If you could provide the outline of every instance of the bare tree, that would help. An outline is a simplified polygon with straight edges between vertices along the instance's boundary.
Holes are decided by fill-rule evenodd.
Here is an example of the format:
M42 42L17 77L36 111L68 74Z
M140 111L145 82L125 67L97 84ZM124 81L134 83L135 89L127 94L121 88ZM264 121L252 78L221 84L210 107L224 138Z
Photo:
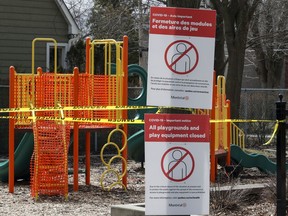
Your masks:
M129 37L129 63L138 63L138 27L135 21L137 18L137 13L135 13L138 6L138 0L93 0L94 4L90 14L88 22L89 26L89 34L95 38L99 39L108 38L118 40L122 40L123 36L126 35Z
M232 117L236 118L239 116L240 98L241 89L244 66L245 53L249 24L255 11L261 0L243 0L239 1L233 0L210 0L214 8L217 12L217 24L216 55L215 69L219 70L218 74L223 74L225 65L224 46L224 37L226 42L228 53L228 68L226 77L227 79L226 85L227 91L227 98L231 100L232 107L231 112ZM188 1L190 0L168 0L168 6L187 7L200 6L201 2L200 0Z
M94 0L94 6L89 17L90 33L97 38L108 38L121 39L123 35L137 34L136 27L134 24L134 11L137 6L137 0L130 0L126 1L120 0L109 1L99 0Z
M93 1L91 0L64 0L65 3L76 22L81 32L82 37L88 36L87 35L88 33L87 22L89 14L90 14L91 8L93 5Z
M248 41L248 46L252 48L255 52L254 53L255 55L253 60L256 64L256 71L261 80L261 84L263 88L277 88L281 87L281 78L283 74L283 70L284 58L288 53L287 45L288 39L288 26L287 22L288 14L288 2L281 0L267 0L263 1L255 14L251 27L251 32L250 37Z
M227 80L227 98L231 100L232 106L232 117L239 117L240 96L244 66L245 52L247 42L247 38L249 26L255 11L262 0L221 0L210 0L214 8L217 12L217 32L215 55L215 68L218 74L223 74L227 62L228 68L226 76ZM129 34L133 41L137 42L129 46L130 52L134 56L139 50L139 43L142 47L137 38L142 35L138 31L140 26L134 23L139 17L137 13L135 13L139 7L140 0L131 0L127 1L119 0L94 0L94 6L89 18L90 28L90 34L100 38L112 37L117 39L124 34ZM159 0L157 1L173 7L199 8L202 1L200 0ZM228 58L225 63L224 48L224 37L227 46L228 54ZM148 5L153 0L146 0ZM77 2L82 0L73 0Z
M227 98L231 100L231 117L236 118L239 116L240 98L241 89L244 66L245 52L246 46L249 27L252 18L257 7L261 2L261 0L243 0L239 1L235 0L210 0L219 15L223 17L224 33L226 43L228 52L228 68L226 78L226 90Z
M139 65L145 69L146 70L147 70L148 62L148 53L149 23L149 15L150 7L153 6L162 6L167 4L166 0L161 1L153 0L138 0L138 7L136 11L137 15L137 19L134 20L137 26L138 26L139 42Z

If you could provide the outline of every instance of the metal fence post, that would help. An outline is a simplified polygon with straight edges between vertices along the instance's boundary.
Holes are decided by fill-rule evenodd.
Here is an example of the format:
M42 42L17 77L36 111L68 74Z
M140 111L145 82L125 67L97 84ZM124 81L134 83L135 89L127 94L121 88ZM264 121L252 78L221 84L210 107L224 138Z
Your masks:
M282 102L283 96L279 94L279 99L280 99L276 104L276 117L279 122L277 137L277 144L276 148L277 164L277 216L285 216L286 214L286 121L282 121L287 119L286 118L286 102Z

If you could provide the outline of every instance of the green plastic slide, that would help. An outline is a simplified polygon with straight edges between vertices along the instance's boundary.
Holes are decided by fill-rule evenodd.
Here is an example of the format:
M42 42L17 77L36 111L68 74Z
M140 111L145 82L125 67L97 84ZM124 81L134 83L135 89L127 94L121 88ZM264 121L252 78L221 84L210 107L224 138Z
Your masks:
M240 147L235 145L231 145L231 159L235 161L235 162L243 167L248 168L256 167L257 168L261 171L270 174L276 174L276 164L265 156L260 154L249 154L243 151ZM287 171L288 166L286 163L286 169Z
M131 159L137 162L144 162L145 158L144 153L144 130L141 130L137 132L136 133L129 137L128 142L128 155L129 159Z
M130 136L128 140L128 157L133 160L137 162L141 162L143 163L145 159L144 156L144 124L142 125L138 125L137 127L141 128L141 130ZM128 105L133 106L146 106L147 86L147 73L145 69L144 70L141 66L134 64L132 64L128 66L128 72L129 76L139 76L143 86L143 88L140 94L137 98L132 98L128 97ZM145 112L146 113L155 113L157 112L157 108L153 109L140 109L135 111L135 110L128 111L128 117L131 119L144 119Z
M14 154L15 175L15 179L29 179L30 175L30 162L34 147L34 140L33 133L25 133L16 150ZM9 164L9 160L7 160L3 162L0 162L0 180L3 182L7 182L8 180Z

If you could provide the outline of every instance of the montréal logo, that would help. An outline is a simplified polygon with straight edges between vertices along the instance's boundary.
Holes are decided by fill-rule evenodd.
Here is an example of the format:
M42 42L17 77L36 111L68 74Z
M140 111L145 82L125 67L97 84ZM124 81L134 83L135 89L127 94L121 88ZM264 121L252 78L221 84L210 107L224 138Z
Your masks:
M169 203L169 207L186 207L187 205L187 203Z
M185 100L189 100L189 96L175 96L171 95L171 99Z

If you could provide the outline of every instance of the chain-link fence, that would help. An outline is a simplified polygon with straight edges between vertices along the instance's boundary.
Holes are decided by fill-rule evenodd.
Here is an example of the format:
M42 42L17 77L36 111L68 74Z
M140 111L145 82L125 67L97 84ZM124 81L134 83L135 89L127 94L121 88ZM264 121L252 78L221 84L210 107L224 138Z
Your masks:
M283 101L288 100L288 89L261 89L247 88L241 90L240 113L240 119L249 120L271 120L271 122L255 122L251 123L247 122L243 123L238 123L238 126L245 132L246 138L246 145L251 146L260 145L265 143L271 136L273 132L275 126L276 114L276 102L279 101L279 94L283 94ZM272 145L275 141L271 143Z

